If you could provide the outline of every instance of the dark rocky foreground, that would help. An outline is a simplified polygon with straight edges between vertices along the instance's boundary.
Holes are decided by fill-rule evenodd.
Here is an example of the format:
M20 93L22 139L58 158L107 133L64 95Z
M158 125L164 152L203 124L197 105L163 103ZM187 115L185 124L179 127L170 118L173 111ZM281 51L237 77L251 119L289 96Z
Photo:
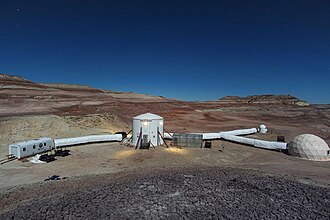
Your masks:
M0 219L146 219L329 219L330 213L330 194L329 187L302 183L287 177L278 177L253 171L228 168L224 169L214 168L200 168L198 169L186 169L156 172L152 174L142 173L123 174L123 176L107 175L74 179L34 185L9 190L1 193L2 203L0 200Z

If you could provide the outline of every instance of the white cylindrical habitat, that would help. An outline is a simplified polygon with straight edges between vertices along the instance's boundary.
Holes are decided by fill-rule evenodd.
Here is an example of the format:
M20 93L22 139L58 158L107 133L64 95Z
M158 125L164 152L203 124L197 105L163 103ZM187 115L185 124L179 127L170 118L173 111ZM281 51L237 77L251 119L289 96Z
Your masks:
M133 118L132 139L132 144L135 145L139 142L140 143L150 143L155 146L162 145L163 141L162 137L164 137L164 122L163 117L160 116L155 114L149 113L144 113L146 114L139 115Z

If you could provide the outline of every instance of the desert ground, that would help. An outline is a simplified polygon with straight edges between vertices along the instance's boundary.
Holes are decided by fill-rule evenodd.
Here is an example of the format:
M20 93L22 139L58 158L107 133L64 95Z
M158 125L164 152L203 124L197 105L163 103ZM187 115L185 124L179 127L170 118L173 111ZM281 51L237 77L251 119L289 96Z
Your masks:
M282 152L259 149L218 140L212 142L212 149L177 148L160 146L146 150L139 150L117 143L101 143L70 147L71 155L46 164L32 164L26 160L9 162L0 166L0 219L42 219L47 218L70 219L130 219L134 218L199 219L235 219L239 218L280 219L328 219L330 215L330 162L316 162L293 157ZM251 137L275 141L278 135L284 135L288 142L297 135L307 133L318 135L330 145L330 105L321 105L309 104L290 95L270 95L241 97L226 97L218 100L201 102L181 101L162 97L124 92L107 91L79 85L35 83L19 77L0 75L0 128L1 132L0 157L3 158L8 152L8 145L12 143L40 137L62 138L131 130L132 117L147 112L151 112L163 116L166 130L170 132L216 132L242 128L257 127L261 124L266 124L269 130L268 134L256 134ZM55 181L43 181L52 174L67 178Z

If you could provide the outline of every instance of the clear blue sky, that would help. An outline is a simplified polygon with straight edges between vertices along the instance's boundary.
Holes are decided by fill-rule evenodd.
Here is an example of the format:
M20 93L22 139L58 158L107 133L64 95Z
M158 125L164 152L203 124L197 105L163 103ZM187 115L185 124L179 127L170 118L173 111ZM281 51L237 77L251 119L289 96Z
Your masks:
M208 1L180 0L83 1L58 0L54 1L14 0L0 0L0 72L20 75L36 82L56 82L86 84L99 88L152 94L188 100L211 100L227 95L278 94L292 94L313 103L330 103L330 0L276 0L272 1L234 0L223 1L219 0Z

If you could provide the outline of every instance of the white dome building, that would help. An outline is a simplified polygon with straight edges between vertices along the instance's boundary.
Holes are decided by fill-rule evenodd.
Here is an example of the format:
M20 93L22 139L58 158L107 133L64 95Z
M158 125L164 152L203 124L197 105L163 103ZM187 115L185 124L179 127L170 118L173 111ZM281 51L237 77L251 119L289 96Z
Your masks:
M303 134L294 138L294 140L289 143L288 146L288 153L291 155L311 160L322 161L326 160L330 160L330 149L326 142L324 140L317 136L312 134Z
M154 146L162 145L163 141L162 137L164 136L163 126L164 127L163 117L160 116L155 114L149 113L144 113L146 114L139 115L133 118L132 139L132 144L140 146L144 144L148 144L149 142Z

